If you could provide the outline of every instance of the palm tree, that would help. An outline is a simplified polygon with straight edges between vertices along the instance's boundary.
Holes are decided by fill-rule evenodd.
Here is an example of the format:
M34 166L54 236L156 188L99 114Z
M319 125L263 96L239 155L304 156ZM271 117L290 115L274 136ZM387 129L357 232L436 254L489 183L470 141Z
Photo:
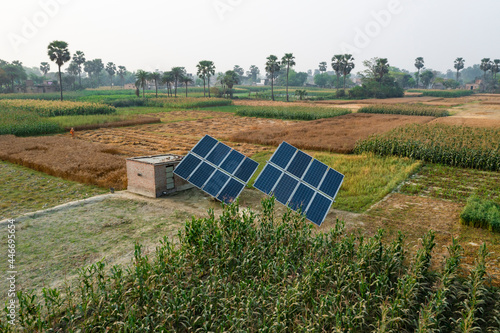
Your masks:
M192 78L190 76L186 75L185 75L181 78L181 82L184 83L186 90L186 99L188 96L188 85L193 83L194 82Z
M69 74L76 77L79 73L80 69L77 63L73 60L69 65L67 69L68 74ZM73 90L75 90L74 78L72 79L73 83Z
M94 59L93 61L92 59L93 67L93 74L95 74L97 79L97 87L101 86L100 85L100 75L102 71L105 67L101 59Z
M496 81L497 74L500 70L500 59L495 59L493 62L491 69L492 73L494 73L494 77Z
M206 61L201 61L196 65L197 69L197 76L203 79L204 89L204 97L206 97L206 69L204 65L204 62Z
M86 60L85 57L84 53L81 51L76 51L74 55L73 56L73 61L78 65L79 69L79 83L80 89L82 88L81 81L81 74L82 70L81 65L85 63Z
M340 76L343 72L343 55L339 54L340 55L335 55L332 57L332 61L331 65L333 70L335 71L337 78L337 90L339 89L340 81L339 83Z
M456 79L457 83L459 80L459 71L464 68L464 64L465 60L463 58L459 57L455 60L454 64L454 68L457 70Z
M327 70L327 63L325 62L320 62L319 65L319 69L320 73L326 72Z
M94 63L91 61L86 61L84 64L84 70L87 74L90 80L92 78L92 74L94 70Z
M184 67L173 67L171 70L172 75L174 80L174 89L175 97L177 97L176 93L177 91L178 81L179 83L181 79L186 73L186 71Z
M271 56L267 57L267 61L265 65L265 69L268 74L268 76L271 80L271 83L272 99L274 102L274 80L276 77L280 69L280 62L276 60L279 59L274 55L269 55Z
M205 79L208 85L208 93L209 97L211 97L210 92L210 77L215 74L215 67L213 61L205 60L201 60L197 66L198 70L197 75L203 78L204 82L204 96L205 94Z
M484 71L484 80L486 84L486 77L487 71L489 71L491 69L492 65L490 58L483 58L481 61L480 69L483 71Z
M254 65L251 65L249 69L250 74L252 77L252 81L255 82L257 81L257 78L260 73L260 71L258 67Z
M135 75L137 80L136 82L136 86L138 87L142 87L143 97L144 99L145 97L144 90L146 85L146 81L147 81L149 77L149 73L143 70L138 70L136 74Z
M288 88L289 70L292 67L296 65L295 61L294 60L295 58L292 53L286 53L282 58L281 63L283 64L281 65L286 65L286 94L287 102L289 102ZM325 65L326 67L326 62Z
M382 86L382 81L385 74L389 73L389 68L388 59L386 58L379 58L376 60L376 64L374 70L374 71L377 77L377 81L381 82L380 83L380 86Z
M110 86L111 88L113 84L112 81L113 76L116 74L116 65L112 62L108 62L106 66L106 70L108 74L110 77Z
M50 70L50 64L47 62L41 62L40 69L44 76L48 75L47 74Z
M342 62L343 82L343 88L345 91L346 87L346 79L347 75L349 75L353 68L354 69L355 68L355 64L352 62L355 60L352 56L351 54L344 54L343 57Z
M417 83L417 90L419 86L420 69L421 70L424 66L424 58L422 57L417 57L415 61L415 66L417 69L417 77L416 75Z
M48 45L48 55L51 61L55 61L58 66L59 75L60 91L60 96L62 102L63 100L63 94L62 81L61 68L64 63L68 62L71 58L67 43L63 41L54 41Z
M167 93L170 97L172 95L171 90L171 85L174 81L173 76L171 72L164 72L161 80L162 80L163 83L167 85Z
M126 67L124 66L118 66L118 69L117 74L120 78L122 83L122 89L124 86L124 77L126 73Z
M158 98L158 81L160 80L161 76L162 75L158 72L152 72L154 73L150 73L150 79L154 80L155 84L156 92L156 98Z

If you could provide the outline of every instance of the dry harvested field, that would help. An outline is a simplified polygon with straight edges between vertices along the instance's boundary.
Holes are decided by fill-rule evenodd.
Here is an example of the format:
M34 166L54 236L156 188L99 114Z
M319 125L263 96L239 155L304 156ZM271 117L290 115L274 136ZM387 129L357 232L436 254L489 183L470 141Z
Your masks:
M11 135L1 135L0 140L0 159L21 165L55 176L84 183L105 187L113 187L119 189L126 188L126 180L125 159L116 148L111 146L86 142L81 140L73 140L69 135L63 136L54 136L22 138Z
M276 146L284 141L303 149L326 151L341 153L350 153L354 148L356 141L366 138L371 134L382 133L402 125L413 123L423 124L432 121L434 117L411 116L395 115L371 114L358 114L356 113L327 119L291 124L287 124L283 126L276 125L271 128L262 128L246 131L242 131L229 137L229 141L244 142Z

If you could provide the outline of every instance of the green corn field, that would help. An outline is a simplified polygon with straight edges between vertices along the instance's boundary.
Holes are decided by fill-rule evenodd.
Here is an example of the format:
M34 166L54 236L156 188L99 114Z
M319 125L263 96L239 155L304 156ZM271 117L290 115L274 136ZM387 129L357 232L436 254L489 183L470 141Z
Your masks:
M358 110L358 113L364 113L387 114L396 114L418 116L424 116L443 117L450 116L449 112L445 109L437 107L430 106L419 104L380 104L378 105L372 105L363 107Z
M365 140L357 142L354 153L371 152L380 155L392 155L417 159L428 162L460 167L492 171L500 171L500 129L445 125L441 124L413 124L397 128L386 133L372 136Z
M289 120L313 120L325 118L330 118L352 113L349 109L343 108L329 108L294 106L260 106L258 107L245 107L237 110L236 114L240 116L266 118L271 118Z
M476 262L467 274L461 267L462 248L453 240L439 270L433 270L434 232L428 231L418 247L408 247L402 233L387 241L382 230L372 237L345 233L343 222L338 222L328 233L313 233L313 227L302 216L290 211L281 216L275 214L273 198L263 200L261 215L247 210L240 211L238 204L225 206L221 215L216 218L212 209L205 218L191 218L176 241L165 238L151 255L144 254L141 245L135 245L134 259L128 267L117 266L107 267L102 261L81 270L78 282L64 290L44 288L39 295L29 291L19 292L19 325L29 332L55 331L68 332L282 332L496 332L500 329L500 290L487 285L485 269L487 253L485 246L480 248ZM0 330L7 333L15 328L7 325L4 314L0 320Z
M116 112L116 108L105 104L85 102L61 101L37 100L0 100L0 109L8 108L12 110L19 110L33 112L43 117L48 117L70 115L83 115L104 114L108 114Z

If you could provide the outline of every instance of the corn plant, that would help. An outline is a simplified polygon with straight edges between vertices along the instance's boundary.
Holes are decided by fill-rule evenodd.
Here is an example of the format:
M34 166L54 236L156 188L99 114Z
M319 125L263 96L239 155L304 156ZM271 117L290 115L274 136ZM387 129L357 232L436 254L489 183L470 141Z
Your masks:
M386 114L396 114L418 116L423 116L442 117L449 116L449 112L445 109L437 107L429 106L421 104L381 104L377 105L372 105L363 107L358 110L358 113Z

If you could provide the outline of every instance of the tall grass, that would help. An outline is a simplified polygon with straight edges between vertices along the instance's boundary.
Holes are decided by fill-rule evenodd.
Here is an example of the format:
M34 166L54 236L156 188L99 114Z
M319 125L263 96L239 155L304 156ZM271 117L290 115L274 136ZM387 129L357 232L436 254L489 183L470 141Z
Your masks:
M413 124L398 128L383 134L372 136L356 144L355 153L368 152L373 152L379 155L393 155L418 159L429 162L461 167L493 171L500 171L500 129L490 128L480 128L461 126L454 126L439 124Z
M239 210L238 204L226 206L218 219L212 209L205 218L191 218L179 234L178 245L165 237L154 253L147 255L139 244L135 246L134 259L129 267L115 266L108 268L102 261L81 270L78 283L65 290L43 288L39 297L33 292L19 292L19 325L27 331L72 331L143 332L245 331L290 332L390 332L413 332L424 325L418 316L424 309L440 332L454 332L466 324L477 329L499 330L500 292L484 284L484 250L480 254L477 266L465 281L453 274L459 267L459 246L451 247L444 272L431 271L432 250L435 245L433 231L425 235L415 255L409 255L403 235L399 234L392 242L384 242L382 230L372 237L344 233L344 225L340 221L327 233L313 233L311 225L300 216L290 211L281 216L275 216L273 199L262 201L262 214ZM433 295L442 290L441 285L450 285L450 278L454 285L438 298ZM0 328L6 332L13 330L2 317Z
M277 106L260 106L258 107L245 107L237 110L236 114L240 116L250 117L271 118L289 120L313 120L325 118L330 118L352 113L349 109L341 108L324 108L314 107L292 106L283 106L285 107Z
M500 205L492 201L487 200L483 200L480 198L475 196L471 196L468 200L466 205L460 216L461 222L466 225L487 229L491 231L500 232Z
M450 115L448 111L442 108L441 108L419 104L396 104L392 105L386 104L380 104L378 105L372 105L363 107L358 110L358 113L364 113L387 114L396 114L418 116L423 116L444 117Z
M59 125L39 116L38 114L28 111L0 108L0 135L6 134L10 134L18 136L28 136L49 134L62 132L63 128Z

